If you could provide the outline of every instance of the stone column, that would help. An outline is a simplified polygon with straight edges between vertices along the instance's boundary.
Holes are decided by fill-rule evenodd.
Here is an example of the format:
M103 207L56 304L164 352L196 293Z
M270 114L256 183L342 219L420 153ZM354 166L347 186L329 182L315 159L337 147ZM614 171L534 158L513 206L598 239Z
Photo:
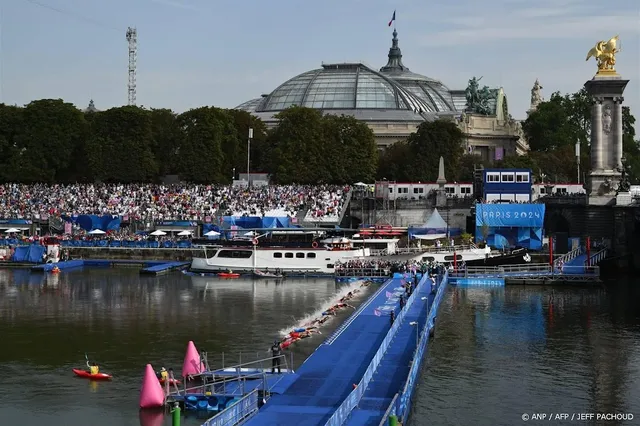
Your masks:
M623 119L622 104L625 98L621 97L615 97L614 102L615 132L614 162L616 167L620 168L622 167L623 145Z
M593 106L592 117L591 142L592 170L602 170L603 166L603 156L602 123L601 119L602 115L602 106L603 98L595 98L595 102Z

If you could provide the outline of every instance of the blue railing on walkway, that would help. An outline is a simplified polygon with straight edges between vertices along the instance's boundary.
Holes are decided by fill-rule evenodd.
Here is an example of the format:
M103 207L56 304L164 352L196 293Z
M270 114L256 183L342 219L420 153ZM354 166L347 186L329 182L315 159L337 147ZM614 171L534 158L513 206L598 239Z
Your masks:
M408 309L405 308L399 313L387 334L355 389L349 394L327 422L324 426L339 426L344 424L351 412L359 403L368 385L376 371L388 347L400 326ZM417 297L418 291L414 291L407 301L407 307L411 306ZM427 278L427 274L425 274L420 281L417 288L422 286Z
M435 324L435 320L439 306L448 288L448 272L445 273L440 282L433 302L427 318L426 325L421 333L416 354L413 359L405 386L399 397L396 415L403 419L406 417L410 409L411 402L411 398L415 388L424 355L428 345L429 335Z
M232 405L226 408L221 412L212 417L203 423L202 426L232 426L240 424L247 420L258 412L258 390L256 389L237 401Z

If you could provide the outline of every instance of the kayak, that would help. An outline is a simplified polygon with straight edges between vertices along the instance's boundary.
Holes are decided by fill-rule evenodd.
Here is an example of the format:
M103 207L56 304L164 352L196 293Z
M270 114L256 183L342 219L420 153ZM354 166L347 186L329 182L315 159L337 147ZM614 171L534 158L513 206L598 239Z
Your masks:
M254 271L254 276L260 278L281 278L284 276L281 274L272 273L258 270L257 270Z
M181 384L180 380L174 379L170 379L170 384L173 385L179 385ZM163 385L165 384L165 380L163 379L159 379L160 384Z
M111 380L112 376L108 374L102 373L94 374L90 374L88 371L79 369L73 369L74 374L79 377L91 379L89 380Z
M241 274L237 273L218 273L218 277L223 278L239 278Z

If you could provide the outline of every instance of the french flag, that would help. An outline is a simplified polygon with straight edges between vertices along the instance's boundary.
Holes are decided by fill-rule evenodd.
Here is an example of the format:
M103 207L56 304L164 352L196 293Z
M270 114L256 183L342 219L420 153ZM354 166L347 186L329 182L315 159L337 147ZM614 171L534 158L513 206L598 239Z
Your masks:
M389 22L388 24L389 28L396 19L396 11L394 11L392 18Z

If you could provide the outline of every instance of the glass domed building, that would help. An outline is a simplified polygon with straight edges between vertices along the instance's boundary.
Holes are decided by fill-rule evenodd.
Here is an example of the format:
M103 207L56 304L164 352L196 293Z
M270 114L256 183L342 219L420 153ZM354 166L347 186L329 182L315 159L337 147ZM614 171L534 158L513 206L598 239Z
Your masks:
M465 90L451 90L438 80L411 72L402 62L402 54L398 44L397 31L394 29L392 43L388 56L388 63L378 71L362 63L346 63L324 64L319 68L298 75L283 83L271 93L239 105L236 109L244 110L260 118L269 126L277 124L276 114L294 105L318 109L325 113L339 115L349 115L366 122L374 132L378 146L382 148L405 138L413 132L420 123L442 117L449 117L462 123L466 103ZM499 89L493 106L497 118L503 120L508 116L504 93Z

